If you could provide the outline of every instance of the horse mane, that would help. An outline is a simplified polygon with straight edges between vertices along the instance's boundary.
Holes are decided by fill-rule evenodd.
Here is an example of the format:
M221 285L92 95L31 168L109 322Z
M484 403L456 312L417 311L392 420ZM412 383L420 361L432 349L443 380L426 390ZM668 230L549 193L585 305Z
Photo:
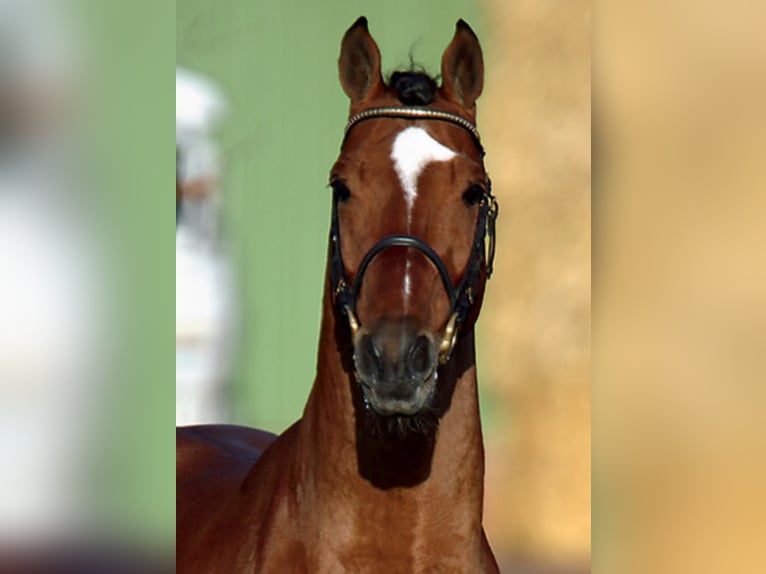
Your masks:
M405 105L427 105L433 102L437 87L437 80L424 71L423 69L411 62L410 68L406 70L398 70L391 73L388 83L390 87L396 91L399 101Z

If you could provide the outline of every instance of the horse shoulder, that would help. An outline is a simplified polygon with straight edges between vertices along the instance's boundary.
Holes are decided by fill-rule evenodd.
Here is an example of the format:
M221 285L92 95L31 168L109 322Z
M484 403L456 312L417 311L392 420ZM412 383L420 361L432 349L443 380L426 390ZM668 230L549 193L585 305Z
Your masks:
M177 428L177 554L181 571L188 566L197 571L209 566L214 571L240 571L261 570L266 566L276 563L283 566L302 562L303 545L292 535L293 516L288 502L292 485L291 459L298 423L278 437L258 430L232 425L209 425Z
M211 558L209 548L223 548L227 547L225 524L230 524L243 481L262 454L275 440L276 436L266 432L234 425L203 425L178 428L176 433L177 447L176 461L177 517L177 552L187 564L199 564Z

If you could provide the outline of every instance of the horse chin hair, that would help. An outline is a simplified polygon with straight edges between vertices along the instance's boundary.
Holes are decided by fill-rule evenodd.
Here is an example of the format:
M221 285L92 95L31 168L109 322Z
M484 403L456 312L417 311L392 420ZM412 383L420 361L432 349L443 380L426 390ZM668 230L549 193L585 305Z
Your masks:
M439 425L439 417L433 409L426 408L414 415L399 415L383 416L376 413L373 409L368 407L365 411L365 426L370 433L377 438L385 440L396 439L404 439L416 435L429 435L435 433Z

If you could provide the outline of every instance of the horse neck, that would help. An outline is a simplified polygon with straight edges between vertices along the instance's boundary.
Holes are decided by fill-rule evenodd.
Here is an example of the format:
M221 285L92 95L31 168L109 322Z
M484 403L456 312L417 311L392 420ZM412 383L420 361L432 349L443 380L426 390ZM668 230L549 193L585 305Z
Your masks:
M323 509L338 509L346 514L353 505L363 509L366 529L371 528L369 512L371 505L376 508L384 529L396 528L397 518L408 522L401 528L411 528L415 518L426 533L429 520L437 520L441 532L453 538L463 531L465 541L480 539L483 492L484 457L478 406L473 331L458 339L451 361L440 372L439 385L454 386L450 402L434 433L412 434L403 439L391 438L385 439L371 433L363 423L364 413L351 366L351 346L348 325L333 306L328 288L324 293L317 376L303 416L299 441L304 482L312 486L303 490L303 494L318 497ZM333 521L328 511L327 520Z

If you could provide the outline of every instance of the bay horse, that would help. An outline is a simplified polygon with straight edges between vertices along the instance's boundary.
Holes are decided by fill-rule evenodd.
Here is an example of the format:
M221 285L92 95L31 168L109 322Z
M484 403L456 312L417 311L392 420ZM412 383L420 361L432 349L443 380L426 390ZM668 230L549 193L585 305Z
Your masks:
M177 567L179 572L477 573L499 571L482 527L484 454L477 393L474 328L492 264L497 207L483 163L483 151L475 124L475 103L483 88L483 60L479 40L462 19L442 57L440 86L428 75L413 71L395 72L386 83L381 74L380 53L363 16L344 34L339 61L340 81L350 100L350 114L340 155L331 172L332 205L328 257L316 378L301 419L278 437L245 427L219 425L181 428L177 430Z

